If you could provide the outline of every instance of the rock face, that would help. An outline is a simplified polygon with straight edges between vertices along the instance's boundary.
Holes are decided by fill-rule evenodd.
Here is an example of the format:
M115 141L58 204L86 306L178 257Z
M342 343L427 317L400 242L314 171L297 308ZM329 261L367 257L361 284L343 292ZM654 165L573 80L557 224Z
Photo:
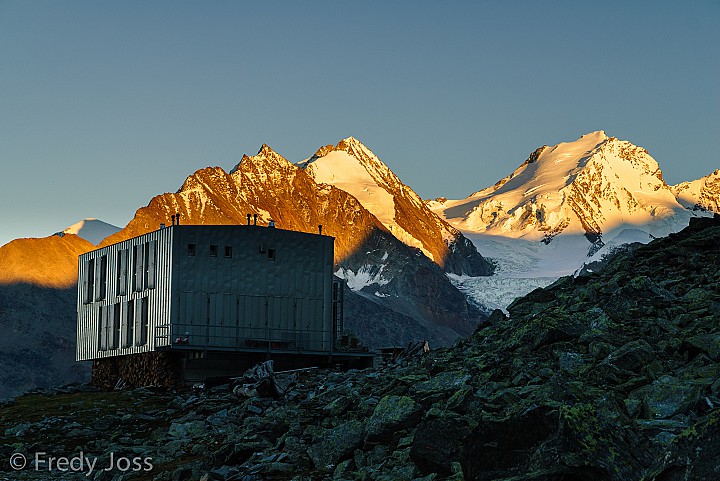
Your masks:
M720 470L720 363L714 356L720 334L720 219L699 219L681 232L614 257L600 273L564 278L511 304L508 317L498 310L474 334L449 348L432 351L414 362L372 370L343 372L307 371L283 376L297 376L283 399L235 398L229 385L212 387L199 393L140 389L116 392L77 392L26 396L0 408L0 456L8 458L13 452L87 452L106 466L111 452L152 459L149 478L171 481L176 479L263 480L300 479L463 480L712 481ZM27 471L21 479L46 479L47 474ZM93 479L112 479L118 472L99 475Z
M247 214L258 214L259 224L266 225L272 218L278 228L317 233L319 224L323 226L323 234L335 237L335 258L337 274L346 279L351 291L347 297L346 325L370 346L404 343L408 339L428 338L436 344L447 345L461 335L468 335L484 317L483 313L468 303L464 297L449 281L438 264L433 262L417 249L407 246L392 235L384 225L353 196L334 186L317 183L300 168L287 160L264 144L256 156L245 156L229 174L218 167L202 169L189 177L177 193L155 196L149 205L138 210L134 217L124 229L104 240L102 245L107 245L157 229L160 223L169 224L172 215L179 213L182 224L243 224L247 222ZM469 243L466 248L475 253L474 260L488 264ZM458 247L458 254L453 258L462 265L462 259L467 253Z

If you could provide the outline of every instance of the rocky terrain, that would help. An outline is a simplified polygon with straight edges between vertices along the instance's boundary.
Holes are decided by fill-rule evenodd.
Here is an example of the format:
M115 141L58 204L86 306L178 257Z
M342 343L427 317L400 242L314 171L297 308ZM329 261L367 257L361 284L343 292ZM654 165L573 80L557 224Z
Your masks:
M150 471L100 471L65 474L66 479L246 480L321 479L354 480L429 480L643 481L718 480L720 460L720 219L694 219L684 231L617 255L598 273L564 278L511 304L508 317L498 310L474 334L450 347L382 368L348 372L306 371L276 376L287 391L278 399L237 396L229 384L176 393L151 389L105 392L82 389L29 395L0 407L0 456L7 460L12 453L99 457L98 468L119 457L152 463ZM1 465L8 479L49 479L46 463L13 473L5 462ZM56 471L51 479L64 479Z

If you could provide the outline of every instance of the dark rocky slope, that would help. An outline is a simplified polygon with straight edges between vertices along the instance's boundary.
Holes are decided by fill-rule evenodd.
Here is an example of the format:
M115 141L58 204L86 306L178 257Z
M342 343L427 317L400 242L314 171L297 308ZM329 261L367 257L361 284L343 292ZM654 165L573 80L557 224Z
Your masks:
M79 363L75 361L76 332L76 288L66 289L38 286L30 284L20 283L0 286L0 401L20 395L30 389L52 387L73 382L84 382L90 378L90 363Z
M409 365L364 371L304 373L283 399L237 399L226 385L198 394L157 392L145 389L112 393L81 393L27 396L0 409L0 457L8 458L13 451L98 455L105 466L111 454L154 458L151 473L133 473L121 479L195 480L222 479L230 480L293 479L383 480L626 481L718 480L720 462L720 220L699 219L680 233L615 257L600 274L563 279L510 305L508 318L496 310L487 324L451 348L437 350ZM47 474L25 470L16 479L46 479ZM121 480L118 471L96 474L95 480Z

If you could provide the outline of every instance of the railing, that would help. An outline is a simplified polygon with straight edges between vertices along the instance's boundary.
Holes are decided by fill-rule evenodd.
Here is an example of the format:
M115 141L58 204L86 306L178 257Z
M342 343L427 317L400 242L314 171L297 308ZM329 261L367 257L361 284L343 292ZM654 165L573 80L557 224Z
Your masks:
M333 341L328 339L329 333L322 330L302 330L290 331L286 329L256 328L209 324L201 325L188 323L184 324L173 323L156 326L155 331L155 346L160 347L170 347L175 348L233 350L242 351L251 350L284 351L300 352L304 351L327 352L331 350Z

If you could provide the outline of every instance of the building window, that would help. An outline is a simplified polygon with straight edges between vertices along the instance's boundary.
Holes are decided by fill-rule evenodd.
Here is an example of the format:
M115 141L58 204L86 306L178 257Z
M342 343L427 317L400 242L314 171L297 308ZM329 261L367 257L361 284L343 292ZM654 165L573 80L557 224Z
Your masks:
M275 255L275 249L271 248L269 248L268 251L268 260L273 261L275 261L276 256Z
M143 283L145 271L144 263L145 257L143 244L133 246L133 290L136 292L141 292L143 289Z
M120 337L121 323L120 321L121 317L120 304L118 303L113 306L112 334L111 343L108 349L116 349L120 347Z
M216 245L210 245L210 256L213 257L217 257L218 253L218 246Z
M225 257L228 258L232 258L232 246L225 246Z
M145 260L144 265L145 269L144 276L144 285L146 289L151 289L155 288L156 268L156 241L153 240L145 244L144 252L145 256Z
M134 340L134 322L135 316L134 305L134 301L130 299L127 304L125 319L125 337L123 347L132 347Z
M106 298L107 288L107 255L103 255L100 260L99 290L98 295L96 300L101 300Z
M127 278L128 250L118 250L116 280L117 284L116 289L116 295L121 296L126 295L127 283Z
M98 350L102 351L106 349L106 340L105 333L106 335L105 326L105 321L103 309L103 306L99 306L98 309Z
M94 290L95 266L95 262L93 258L88 261L87 278L87 287L85 301L87 303L93 302Z
M146 345L148 341L149 321L149 311L148 298L144 296L141 300L140 310L139 337L138 341L136 345Z
M195 256L196 254L196 244L188 244L187 247L187 255L190 256Z

